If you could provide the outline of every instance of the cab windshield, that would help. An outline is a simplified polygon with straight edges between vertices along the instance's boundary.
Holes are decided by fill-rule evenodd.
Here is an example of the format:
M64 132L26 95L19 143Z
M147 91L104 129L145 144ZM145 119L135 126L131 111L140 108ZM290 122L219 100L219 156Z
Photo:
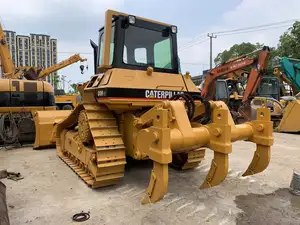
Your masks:
M172 44L171 37L169 32L160 31L147 29L139 27L133 25L129 25L125 30L124 40L123 59L123 63L130 65L141 66L151 66L155 68L166 69L173 69L172 60Z

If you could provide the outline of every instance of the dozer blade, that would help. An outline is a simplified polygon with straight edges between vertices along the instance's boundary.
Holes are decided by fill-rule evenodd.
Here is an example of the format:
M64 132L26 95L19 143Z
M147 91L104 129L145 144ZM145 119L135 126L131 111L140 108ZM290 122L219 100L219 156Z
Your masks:
M220 152L214 152L214 157L212 161L210 169L205 179L205 180L200 187L201 188L207 188L215 186L221 183L226 177L228 173L228 154L218 153Z
M156 202L163 198L167 191L168 183L168 165L166 164L161 164L154 161L153 164L153 169L151 175L150 182L145 195L141 202L142 204L146 204Z
M269 164L270 160L270 147L257 144L257 148L255 152L252 160L247 170L246 171L242 176L246 176L255 174L261 172L266 169Z
M298 118L300 111L300 100L295 100L297 101L293 101L289 102L284 110L283 116L281 120L277 129L279 132L300 132L300 122Z
M61 121L68 117L72 111L73 110L53 110L49 111L45 110L46 111L37 111L34 113L35 131L36 129L35 141L33 147L35 149L49 147L54 147L55 145L57 124Z

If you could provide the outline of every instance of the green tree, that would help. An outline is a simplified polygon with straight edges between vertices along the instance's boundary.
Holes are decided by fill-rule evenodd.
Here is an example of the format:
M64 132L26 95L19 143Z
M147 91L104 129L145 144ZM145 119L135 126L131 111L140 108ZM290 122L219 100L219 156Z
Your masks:
M60 82L60 76L58 75L53 75L52 83L54 87L55 91L57 89Z
M73 83L74 84L70 84L71 90L69 90L69 94L71 94L78 93L77 86L77 84Z
M250 53L254 51L263 47L263 44L259 43L254 44L247 42L248 43L242 42L244 43L233 45L229 50L225 50L217 55L217 56L214 60L215 64L217 65L225 62L229 60L245 54Z
M280 56L284 56L294 58L300 59L300 50L299 52L300 46L300 22L298 21L296 21L293 25L293 26L288 29L284 34L280 36L278 48L278 53Z
M242 43L233 45L229 50L225 50L217 55L217 56L214 61L216 65L223 63L229 60L255 51L263 48L264 44L260 43L253 44L248 42L249 43ZM270 47L270 55L267 68L267 73L272 73L273 69L273 67L277 62L274 60L275 56L279 56L279 50L274 47ZM245 69L250 71L250 66L249 68L245 68Z

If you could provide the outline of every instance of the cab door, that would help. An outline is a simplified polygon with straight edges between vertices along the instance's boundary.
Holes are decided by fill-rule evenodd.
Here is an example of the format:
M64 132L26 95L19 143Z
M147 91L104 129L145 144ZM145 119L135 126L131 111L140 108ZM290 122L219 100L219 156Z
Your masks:
M229 95L228 86L226 80L220 79L219 78L216 82L216 89L215 100L218 101L222 101L226 103L229 101Z

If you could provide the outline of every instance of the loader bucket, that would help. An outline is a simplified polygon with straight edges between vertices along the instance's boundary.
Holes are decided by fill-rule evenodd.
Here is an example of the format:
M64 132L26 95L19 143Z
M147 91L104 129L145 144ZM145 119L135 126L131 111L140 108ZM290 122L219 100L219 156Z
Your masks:
M300 132L300 122L299 118L300 108L300 100L294 100L296 101L292 101L288 102L288 103L285 109L284 108L283 116L276 130L280 132Z
M68 117L72 110L54 110L52 111L39 111L35 112L34 117L35 126L36 132L35 140L33 148L36 149L48 147L53 147L55 146L56 134L56 128L58 123Z

